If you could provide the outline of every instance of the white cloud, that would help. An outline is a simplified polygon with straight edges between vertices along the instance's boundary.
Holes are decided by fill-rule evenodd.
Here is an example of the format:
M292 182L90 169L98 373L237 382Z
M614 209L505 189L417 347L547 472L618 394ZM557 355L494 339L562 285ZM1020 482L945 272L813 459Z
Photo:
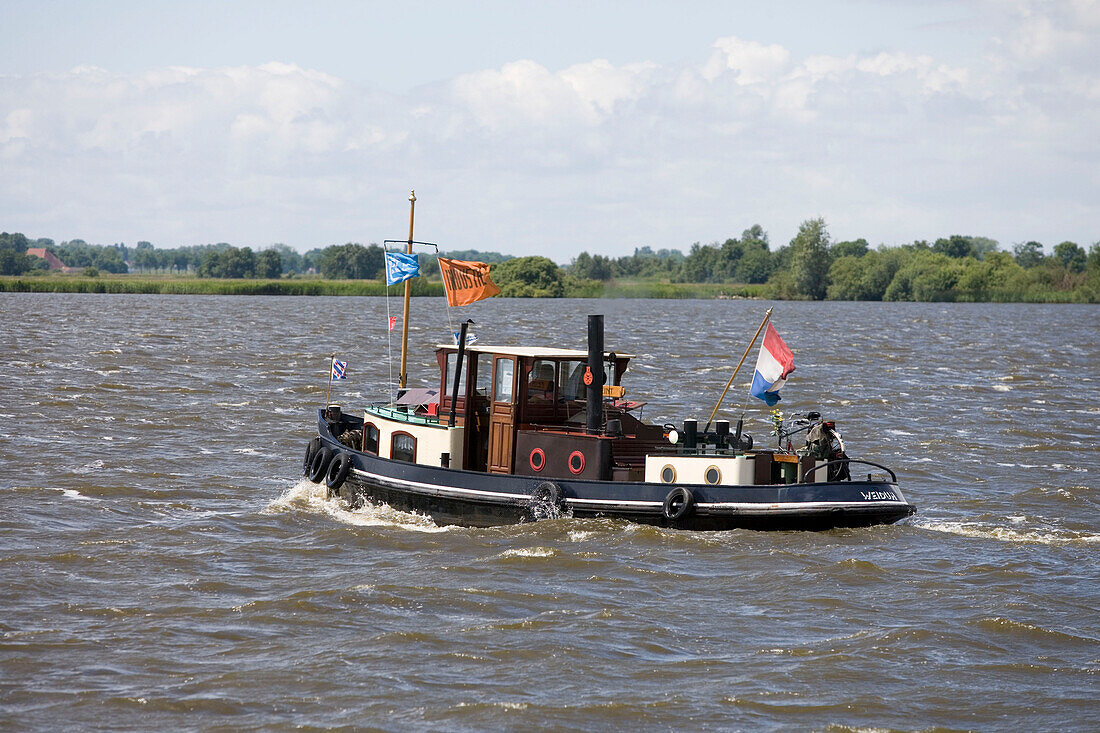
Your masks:
M719 38L714 45L716 50L703 70L704 77L711 80L727 72L732 72L738 84L756 84L772 81L781 75L788 67L790 54L788 50L777 44L766 45L752 41L745 41L735 37Z
M402 192L416 186L426 221L453 238L453 246L539 252L563 261L584 249L623 253L638 245L677 246L729 236L759 221L782 243L804 217L822 215L840 224L833 234L888 242L964 231L1003 239L1095 239L1100 185L1097 176L1100 82L1094 69L1100 18L1094 2L1063 5L1023 4L985 51L964 62L890 50L798 56L791 48L732 37L719 38L700 63L617 65L601 58L553 71L529 59L460 76L398 96L377 93L323 73L282 63L209 69L174 67L127 75L86 67L63 73L0 77L0 226L34 235L181 244L223 240L247 245L283 240L302 247L398 235Z

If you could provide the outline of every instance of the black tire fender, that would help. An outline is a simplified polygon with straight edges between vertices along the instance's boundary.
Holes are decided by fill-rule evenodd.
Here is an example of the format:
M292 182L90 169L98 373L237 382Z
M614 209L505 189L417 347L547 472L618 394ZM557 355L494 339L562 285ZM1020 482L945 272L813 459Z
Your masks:
M327 472L326 485L330 490L335 492L342 486L350 471L352 464L352 459L347 453L341 452L331 459Z
M303 473L302 475L307 477L310 475L312 462L315 453L320 449L321 444L321 440L319 437L315 437L308 443L303 462Z
M548 481L544 481L536 486L531 495L531 502L556 507L560 506L562 497L561 490L555 483Z
M679 520L689 515L694 508L695 501L694 496L690 489L682 487L678 487L671 490L665 498L663 506L663 513L666 518L673 521Z
M555 483L548 481L544 481L535 486L531 493L528 505L529 520L535 521L547 519L556 519L562 516L563 497L560 487Z
M333 455L333 451L326 446L322 446L314 455L311 465L309 476L310 481L314 483L320 483L325 477L327 473L328 467Z

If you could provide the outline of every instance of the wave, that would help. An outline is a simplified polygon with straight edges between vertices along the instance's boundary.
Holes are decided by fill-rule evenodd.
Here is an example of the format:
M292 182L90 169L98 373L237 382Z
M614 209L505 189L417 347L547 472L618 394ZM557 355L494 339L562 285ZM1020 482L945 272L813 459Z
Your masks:
M496 559L531 558L538 558L551 557L557 554L554 549L546 547L531 547L529 548L519 548L506 550L498 555Z
M912 520L913 526L929 531L946 533L975 538L988 539L1020 544L1068 545L1100 543L1100 533L1053 528L1041 528L1027 529L1016 527L1008 527L978 522L959 522L919 520ZM1008 519L1019 526L1020 520L1016 517L1012 517Z
M1000 617L981 618L975 623L979 627L993 632L1045 638L1074 643L1084 642L1091 643L1096 643L1097 639L1090 637L1082 636L1065 631L1051 629L1028 623Z
M418 532L434 533L450 531L453 527L442 527L426 516L410 512L398 511L389 506L366 503L361 507L353 509L340 498L326 498L326 487L322 484L314 484L303 478L266 506L263 513L274 513L298 511L326 515L342 524L361 527L389 527Z

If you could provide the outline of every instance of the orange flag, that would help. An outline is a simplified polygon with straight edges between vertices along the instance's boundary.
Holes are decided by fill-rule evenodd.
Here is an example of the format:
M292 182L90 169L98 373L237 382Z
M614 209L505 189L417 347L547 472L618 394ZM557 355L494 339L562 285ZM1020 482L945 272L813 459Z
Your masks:
M490 265L481 262L465 261L439 257L438 261L447 296L449 306L467 305L500 293L500 289L491 281L489 275Z

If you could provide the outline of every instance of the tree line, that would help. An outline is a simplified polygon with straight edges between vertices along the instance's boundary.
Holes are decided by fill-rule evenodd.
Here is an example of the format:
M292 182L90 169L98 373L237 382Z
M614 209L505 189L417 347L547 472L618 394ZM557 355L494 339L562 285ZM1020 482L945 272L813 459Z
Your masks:
M981 236L953 235L930 242L923 240L897 246L882 246L872 249L865 239L833 242L822 218L804 221L790 244L771 250L767 233L757 224L745 230L740 238L708 245L694 244L688 254L665 250L654 252L649 247L637 248L632 256L613 258L581 252L573 261L567 271L577 278L607 282L618 279L661 279L683 283L754 283L763 285L759 292L765 297L785 299L883 300L902 301L1061 301L1100 302L1100 241L1087 249L1071 241L1060 242L1047 256L1041 243L1032 240L1014 245L1011 252L1000 250L997 241Z
M451 257L493 263L492 277L506 297L551 297L598 294L602 284L616 281L691 284L751 284L762 297L791 299L957 301L1063 301L1100 302L1100 241L1086 249L1071 241L1060 242L1048 256L1040 242L1020 242L1006 252L991 238L963 235L874 248L864 239L833 242L822 218L805 220L789 244L772 249L767 232L758 224L743 231L740 237L705 245L695 242L687 253L674 249L635 248L634 254L617 258L583 252L563 267L544 257L520 257L470 250L442 253ZM124 244L94 245L77 239L57 244L50 240L5 233L0 234L0 274L11 275L40 272L48 268L44 260L24 254L28 247L42 247L54 253L68 266L115 273L186 273L205 278L278 278L313 272L331 280L384 278L384 249L377 244L350 243L313 249L303 254L281 243L257 252L223 243L163 249L143 241L130 248ZM435 256L421 256L421 274L430 278L439 276Z
M284 244L276 244L258 251L223 243L157 249L149 241L141 241L131 247L124 244L96 245L77 239L58 243L48 238L31 239L20 233L0 234L0 275L44 274L49 269L45 259L25 254L28 248L42 248L54 254L67 266L85 271L140 274L188 274L204 278L262 278L269 279L306 274L318 274L329 279L381 279L384 275L384 249L376 244L349 243L311 249L303 254ZM492 263L504 261L512 257L498 253L463 250L443 254L458 259L479 259ZM439 275L435 257L421 256L421 270L426 276Z

